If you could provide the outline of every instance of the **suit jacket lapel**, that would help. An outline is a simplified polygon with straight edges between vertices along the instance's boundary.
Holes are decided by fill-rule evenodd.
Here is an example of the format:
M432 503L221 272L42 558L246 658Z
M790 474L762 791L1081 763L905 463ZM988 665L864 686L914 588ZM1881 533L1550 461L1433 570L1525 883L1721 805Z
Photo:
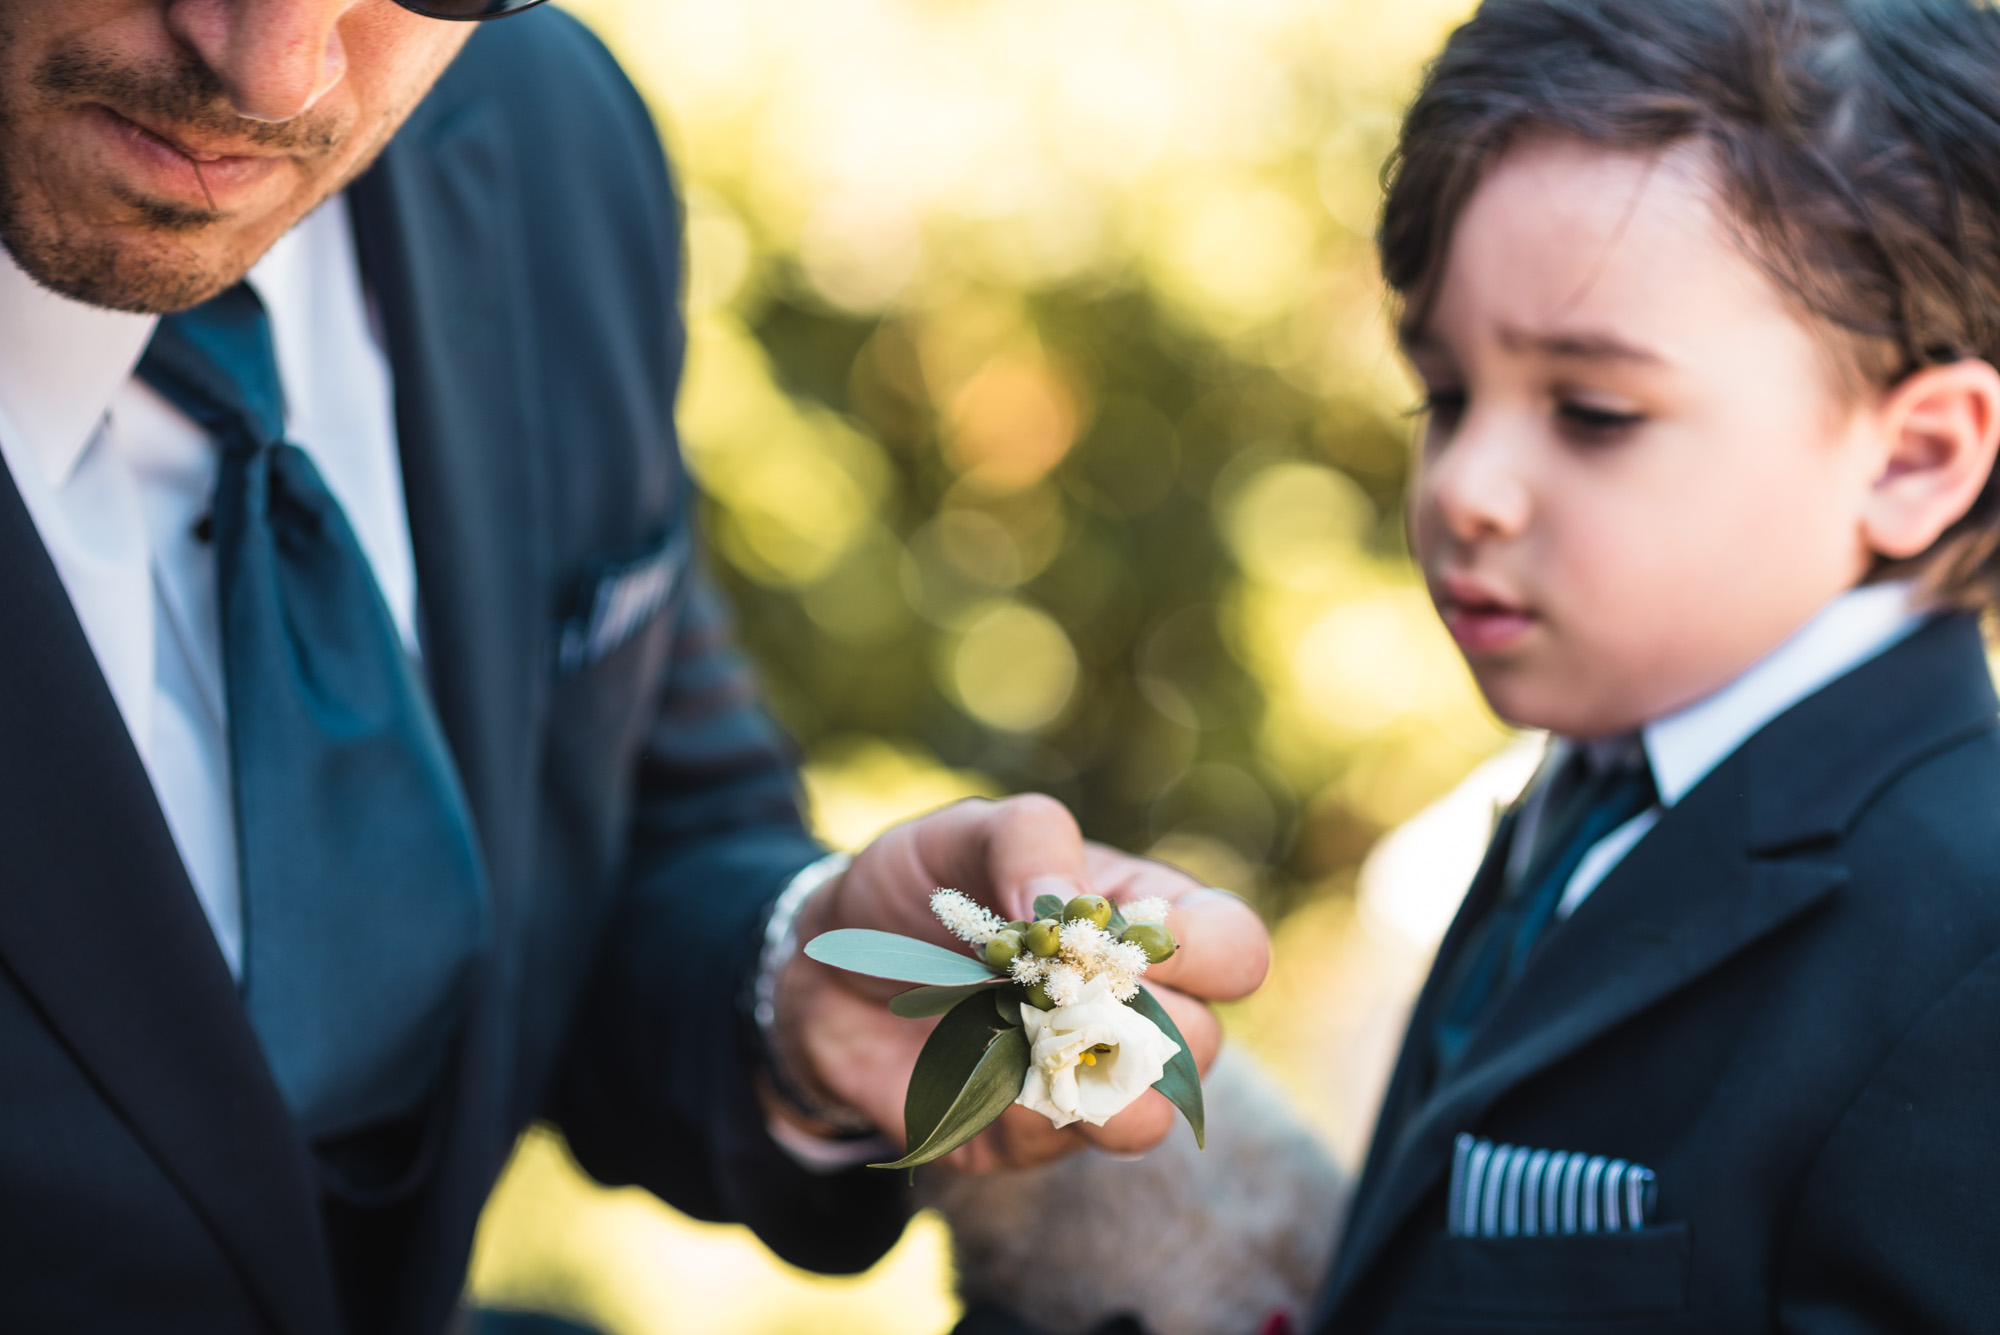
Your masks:
M333 1332L333 1295L324 1263L311 1170L144 771L67 595L4 466L0 464L0 567L9 573L0 605L0 641L15 647L0 671L0 846L7 849L6 889L0 895L0 963L39 1005L51 1028L206 1221L276 1326L295 1335Z
M0 607L0 641L23 647L0 665L0 841L8 850L7 886L0 896L0 963L42 1010L55 1033L201 1214L276 1327L293 1335L332 1335L338 1308L320 1229L314 1170L274 1084L121 717L32 522L0 464L0 565L10 576ZM491 107L453 103L446 79L351 194L361 251L387 329L430 675L492 867L519 866L527 838L545 595L539 586L533 438L540 424L519 226L509 224L513 167Z
M1500 892L1511 845L1519 824L1519 801L1502 817L1462 903L1440 946L1431 971L1411 1012L1404 1044L1384 1097L1363 1174L1349 1208L1349 1236L1380 1192L1402 1129L1421 1104L1432 1080L1431 1035L1456 963L1471 935Z
M532 341L532 308L518 215L516 169L498 109L485 99L459 96L451 71L350 194L363 267L382 316L394 374L398 434L419 586L424 652L434 698L475 815L490 872L524 866L533 827L531 801L547 610L536 500L546 492L536 472L543 419Z
M1495 1006L1453 1073L1392 1125L1386 1112L1365 1185L1322 1309L1332 1313L1448 1166L1453 1136L1474 1124L1506 1092L1694 981L1816 906L1848 878L1838 857L1786 859L1785 852L1831 846L1874 792L1921 758L1995 724L1995 701L1976 626L1966 618L1944 617L1776 719L1682 800L1545 943L1531 970ZM1413 1022L1390 1099L1418 1060L1428 1030ZM1425 994L1437 989L1453 937Z
M1713 855L1704 861L1670 862L1665 839L1614 872L1576 915L1547 944L1534 969L1504 998L1474 1038L1458 1068L1404 1120L1383 1156L1382 1180L1364 1212L1353 1220L1338 1270L1335 1298L1361 1274L1414 1206L1434 1187L1449 1164L1453 1136L1471 1128L1499 1096L1694 980L1804 911L1846 878L1845 867L1814 863L1753 865ZM1620 914L1618 901L1642 903L1651 921L1640 923ZM1646 844L1668 831L1664 821ZM1424 1037L1413 1028L1409 1043Z

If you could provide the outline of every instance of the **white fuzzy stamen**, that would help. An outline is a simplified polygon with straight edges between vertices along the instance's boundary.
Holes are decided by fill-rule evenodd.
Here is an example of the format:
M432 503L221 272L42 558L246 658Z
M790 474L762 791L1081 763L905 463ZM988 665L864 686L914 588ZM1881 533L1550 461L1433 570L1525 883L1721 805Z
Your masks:
M1047 970L1044 985L1049 997L1058 1007L1073 1004L1082 994L1085 986L1089 979L1083 970L1074 964L1058 959Z
M1087 919L1076 919L1063 924L1060 930L1061 952L1064 958L1087 969L1095 962L1105 949L1113 943L1111 935Z
M1125 942L1114 942L1107 947L1099 964L1098 975L1107 978L1113 996L1121 1002L1129 1000L1137 994L1139 976L1145 971L1148 962L1144 950L1139 946Z
M1006 922L954 889L937 888L930 900L933 912L948 931L971 946L982 948L1000 931L1007 926Z
M1044 978L1046 971L1046 961L1024 950L1014 958L1010 966L1012 979L1023 986L1031 986Z

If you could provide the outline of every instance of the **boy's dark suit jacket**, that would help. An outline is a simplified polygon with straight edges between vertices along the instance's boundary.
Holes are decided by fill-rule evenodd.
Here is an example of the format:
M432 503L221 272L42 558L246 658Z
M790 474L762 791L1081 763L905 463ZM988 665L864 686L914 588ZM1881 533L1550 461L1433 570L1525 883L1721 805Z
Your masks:
M817 852L800 825L786 751L759 711L705 589L685 577L665 609L602 661L561 672L552 646L594 574L674 540L689 511L670 413L682 353L677 206L646 111L604 51L571 20L549 9L484 27L351 196L368 280L387 332L420 590L426 668L478 822L491 880L497 942L441 1088L404 1143L341 1147L346 1180L393 1165L415 1181L381 1182L380 1201L328 1198L286 1114L112 697L10 479L0 478L0 922L0 1331L435 1334L452 1314L480 1206L524 1123L552 1118L585 1166L606 1181L640 1183L695 1216L748 1221L786 1258L823 1269L861 1268L895 1239L904 1215L893 1174L804 1175L768 1142L753 1100L740 996L769 898Z
M1564 924L1554 929L1517 989L1500 999L1458 1067L1426 1093L1428 1034L1439 1004L1438 982L1497 889L1490 853L1415 1011L1318 1321L1320 1331L1615 1331L1973 1332L2000 1329L2000 747L1995 698L1975 624L1958 615L1937 620L1772 721L1681 800ZM1657 1224L1639 1233L1492 1240L1447 1237L1445 1197L1454 1136L1462 1131L1504 1143L1623 1157L1657 1172Z

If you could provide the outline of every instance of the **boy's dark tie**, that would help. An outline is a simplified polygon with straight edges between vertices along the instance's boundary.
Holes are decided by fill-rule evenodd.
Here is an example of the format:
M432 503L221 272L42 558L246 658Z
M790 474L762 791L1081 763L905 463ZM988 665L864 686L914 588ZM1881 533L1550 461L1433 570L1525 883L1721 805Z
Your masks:
M1507 885L1461 957L1462 964L1433 1035L1433 1072L1449 1072L1495 997L1520 976L1585 854L1601 839L1657 803L1656 787L1642 747L1634 743L1625 753L1605 763L1593 763L1589 749L1578 747L1553 777L1536 827L1533 849L1522 876Z
M280 1088L309 1139L350 1131L411 1109L434 1078L464 1009L470 977L490 933L483 873L466 804L436 719L346 518L305 453L283 441L283 398L267 317L256 295L241 283L195 309L163 319L139 367L140 376L208 430L221 446L213 530L245 932L244 1001Z

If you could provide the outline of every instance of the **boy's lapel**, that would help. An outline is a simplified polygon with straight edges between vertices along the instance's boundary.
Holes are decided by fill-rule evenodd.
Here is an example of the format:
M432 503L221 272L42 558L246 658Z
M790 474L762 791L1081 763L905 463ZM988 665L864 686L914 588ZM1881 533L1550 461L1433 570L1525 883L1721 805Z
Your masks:
M1502 816L1479 867L1438 950L1431 972L1420 992L1407 1025L1407 1035L1380 1108L1368 1156L1355 1196L1349 1203L1349 1220L1359 1220L1368 1202L1378 1196L1401 1131L1420 1108L1431 1081L1431 1046L1427 1038L1436 1022L1451 971L1469 936L1500 892L1508 851L1519 824L1521 803L1517 800Z
M1500 999L1455 1071L1395 1127L1392 1144L1375 1147L1381 1181L1357 1207L1324 1309L1333 1312L1399 1226L1448 1169L1452 1143L1507 1091L1712 971L1753 943L1797 920L1848 879L1838 841L1869 798L1911 765L1996 724L1996 703L1975 622L1957 616L1938 618L1901 645L1830 685L1772 722L1684 798L1547 941L1521 984ZM1405 1044L1404 1066L1424 1039L1422 1005Z
M1355 1220L1338 1271L1343 1281L1361 1274L1409 1212L1436 1185L1449 1165L1454 1135L1474 1127L1486 1110L1507 1091L1701 976L1814 905L1846 877L1846 868L1825 862L1753 864L1726 851L1700 862L1669 864L1656 846L1613 873L1572 920L1552 935L1531 973L1505 998L1472 1040L1458 1068L1406 1119L1384 1157L1382 1182ZM1646 904L1648 920L1622 919L1613 899ZM1425 1036L1413 1027L1408 1043L1423 1042ZM1647 843L1667 831L1664 821Z

